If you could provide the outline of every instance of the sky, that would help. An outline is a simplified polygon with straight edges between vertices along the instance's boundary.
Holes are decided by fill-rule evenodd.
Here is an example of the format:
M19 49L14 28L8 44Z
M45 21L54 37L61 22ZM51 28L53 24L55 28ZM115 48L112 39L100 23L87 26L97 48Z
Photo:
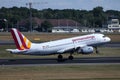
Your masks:
M30 2L34 3L32 4L32 8L38 9L39 10L48 8L57 9L72 9L87 10L91 10L96 7L99 6L103 7L104 10L109 10L113 9L111 10L116 10L120 11L120 0L0 0L0 8L3 7L10 8L14 6L21 7L27 7L29 6L25 4Z

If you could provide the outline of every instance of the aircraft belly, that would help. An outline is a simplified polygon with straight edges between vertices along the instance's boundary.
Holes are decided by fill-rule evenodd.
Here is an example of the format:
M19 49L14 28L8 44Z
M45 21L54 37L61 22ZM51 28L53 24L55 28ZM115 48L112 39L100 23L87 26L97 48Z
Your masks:
M32 51L34 50L27 52L26 52L22 54L31 55L47 55L54 54L58 51L56 50L49 50L45 49L47 50L38 50Z
M45 48L41 50L36 50L34 52L30 52L30 54L33 54L33 55L51 55L51 54L60 54L60 53L58 53L58 51L74 45L73 44L70 45L58 46L57 47ZM32 50L33 51L33 50ZM62 54L62 53L61 53Z

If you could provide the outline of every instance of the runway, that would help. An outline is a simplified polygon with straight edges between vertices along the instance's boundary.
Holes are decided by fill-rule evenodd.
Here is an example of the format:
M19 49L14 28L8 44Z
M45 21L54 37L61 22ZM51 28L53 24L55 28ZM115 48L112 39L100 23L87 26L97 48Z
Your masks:
M92 64L90 65L95 64L120 64L120 57L87 57L83 58L76 58L72 60L64 59L60 62L58 62L56 58L52 58L40 59L0 59L0 65L6 65L4 66L10 65L14 66L19 65L19 66L26 65L26 66L29 65L57 65L61 64L59 65L72 64L70 65L75 64L79 64L77 65L82 64Z

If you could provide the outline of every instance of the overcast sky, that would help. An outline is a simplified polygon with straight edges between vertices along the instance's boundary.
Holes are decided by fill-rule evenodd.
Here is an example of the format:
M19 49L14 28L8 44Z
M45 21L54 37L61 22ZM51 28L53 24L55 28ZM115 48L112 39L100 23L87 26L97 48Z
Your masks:
M0 0L0 9L1 7L5 7L9 8L14 6L21 7L28 7L26 4L26 3L33 2L33 3L32 7L39 10L47 8L58 9L80 9L80 10L82 9L87 10L91 10L97 6L101 6L105 9L103 10L108 10L113 9L111 10L116 10L120 11L120 0Z

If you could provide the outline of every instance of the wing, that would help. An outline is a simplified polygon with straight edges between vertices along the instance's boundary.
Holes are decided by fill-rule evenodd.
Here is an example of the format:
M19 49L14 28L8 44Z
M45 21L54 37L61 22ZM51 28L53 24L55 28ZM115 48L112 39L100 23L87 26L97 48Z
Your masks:
M86 44L82 44L80 45L70 46L65 48L58 51L56 52L60 53L64 53L70 51L75 50L82 47L86 46Z

